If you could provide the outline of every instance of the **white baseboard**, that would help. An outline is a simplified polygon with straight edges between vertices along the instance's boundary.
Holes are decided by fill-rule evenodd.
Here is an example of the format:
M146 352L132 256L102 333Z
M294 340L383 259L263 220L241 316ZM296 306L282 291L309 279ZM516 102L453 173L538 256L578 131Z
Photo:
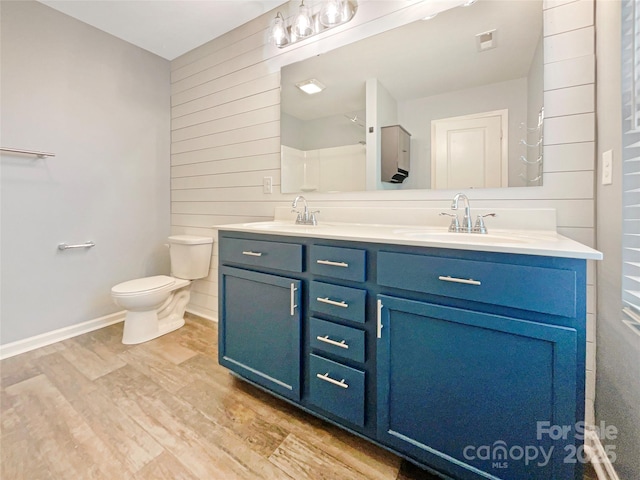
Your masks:
M584 446L585 452L597 475L598 480L620 480L607 453L604 448L596 431L592 429L585 430L585 444Z
M21 340L6 344L0 346L0 360L33 350L42 347L76 336L96 330L123 321L125 317L125 311L115 313L91 320Z
M191 307L193 306L188 306L186 309L187 312L207 320L218 323L218 318L204 313L200 311L196 308Z

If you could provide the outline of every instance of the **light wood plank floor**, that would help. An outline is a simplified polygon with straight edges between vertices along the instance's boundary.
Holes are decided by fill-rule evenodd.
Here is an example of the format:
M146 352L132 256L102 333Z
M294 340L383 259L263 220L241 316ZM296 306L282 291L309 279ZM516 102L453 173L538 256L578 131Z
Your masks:
M121 344L122 324L118 324L4 360L0 364L0 428L0 476L3 480L70 479L183 479L214 480L241 479L432 480L436 478L394 455L271 396L231 376L217 361L217 324L188 315L186 327L144 344L129 347Z

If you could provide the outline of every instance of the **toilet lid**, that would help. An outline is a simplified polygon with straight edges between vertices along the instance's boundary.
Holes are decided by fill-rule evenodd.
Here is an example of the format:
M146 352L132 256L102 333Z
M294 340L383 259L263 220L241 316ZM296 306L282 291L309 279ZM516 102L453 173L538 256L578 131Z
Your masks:
M145 277L124 282L117 285L112 288L112 293L119 295L133 294L157 290L171 285L175 283L175 279L169 276L163 275L159 275L157 276Z

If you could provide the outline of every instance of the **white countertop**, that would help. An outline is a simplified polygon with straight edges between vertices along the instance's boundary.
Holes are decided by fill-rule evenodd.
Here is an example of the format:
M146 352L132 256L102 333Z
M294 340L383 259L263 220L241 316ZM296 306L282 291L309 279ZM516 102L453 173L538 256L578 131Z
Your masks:
M295 236L309 238L318 238L375 243L443 248L492 252L601 260L602 253L580 243L558 234L555 230L548 229L500 228L491 228L491 219L487 219L488 234L448 232L448 220L442 217L432 225L373 223L344 222L319 219L317 226L295 224L295 214L280 212L276 212L276 218L272 221L222 225L214 227L219 230L286 236ZM531 221L530 225L541 226L541 222ZM520 214L513 218L523 218ZM333 217L342 219L338 214ZM444 227L441 220L445 221Z

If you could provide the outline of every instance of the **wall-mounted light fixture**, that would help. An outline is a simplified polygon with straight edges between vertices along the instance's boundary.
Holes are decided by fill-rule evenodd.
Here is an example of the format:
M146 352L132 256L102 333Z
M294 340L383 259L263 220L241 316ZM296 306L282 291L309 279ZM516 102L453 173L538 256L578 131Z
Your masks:
M289 31L285 23L284 18L280 12L277 12L276 16L273 20L271 24L270 33L270 38L272 42L275 45L281 48L289 44L290 40Z
M298 10L297 14L294 18L292 25L292 34L294 38L299 39L305 38L311 36L314 32L312 20L309 9L304 3L304 0L302 0Z
M320 4L320 9L314 13L302 0L297 13L293 18L291 24L287 25L284 17L279 11L271 22L270 35L270 40L276 47L281 48L348 22L353 18L357 9L356 0L323 0Z

